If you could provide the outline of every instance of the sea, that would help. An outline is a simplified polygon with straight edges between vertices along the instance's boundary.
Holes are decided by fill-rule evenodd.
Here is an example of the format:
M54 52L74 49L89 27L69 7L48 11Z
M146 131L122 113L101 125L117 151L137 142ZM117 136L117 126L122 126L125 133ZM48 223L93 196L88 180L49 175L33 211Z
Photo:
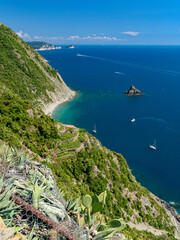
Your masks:
M40 53L48 60L49 64L59 72L66 83L69 87L77 92L76 97L71 101L61 105L53 112L53 118L60 121L65 124L71 124L77 127L83 128L100 140L104 146L123 155L126 159L129 166L138 181L145 187L159 197L168 202L172 201L180 204L180 46L77 46L73 49L69 49L64 46L62 49L56 50L41 51ZM138 89L146 95L141 96L126 96L125 92L129 89L132 84ZM156 142L156 151L148 147ZM92 132L95 126L97 133ZM176 209L180 214L180 208ZM134 122L130 121L135 118Z

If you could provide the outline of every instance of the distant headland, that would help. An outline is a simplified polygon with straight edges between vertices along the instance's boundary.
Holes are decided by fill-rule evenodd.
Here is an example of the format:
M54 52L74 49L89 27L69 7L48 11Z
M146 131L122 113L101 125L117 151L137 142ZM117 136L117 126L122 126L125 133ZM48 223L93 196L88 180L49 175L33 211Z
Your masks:
M31 46L37 51L51 50L60 49L63 47L59 46L55 46L52 44L51 44L44 42L34 41L30 41L32 42L26 42Z

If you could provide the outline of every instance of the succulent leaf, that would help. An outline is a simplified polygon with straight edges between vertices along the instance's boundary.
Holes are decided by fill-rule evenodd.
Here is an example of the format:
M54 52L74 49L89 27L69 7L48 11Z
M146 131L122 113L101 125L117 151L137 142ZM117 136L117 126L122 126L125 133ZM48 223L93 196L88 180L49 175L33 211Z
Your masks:
M92 206L95 202L99 202L99 199L97 195L95 194L92 198Z
M108 225L109 227L114 228L121 227L122 223L120 220L116 219L113 220L108 223Z
M101 211L103 206L102 207L102 203L99 202L95 202L92 206L92 213L96 213Z
M113 235L115 232L115 230L113 229L107 229L109 230L105 230L98 233L94 239L99 240L105 239L109 239L113 237Z
M82 204L87 208L89 208L90 207L92 203L92 199L90 195L86 195L83 199Z
M103 203L104 206L105 204L106 199L107 195L107 192L106 191L102 192L99 196L98 195L99 201Z

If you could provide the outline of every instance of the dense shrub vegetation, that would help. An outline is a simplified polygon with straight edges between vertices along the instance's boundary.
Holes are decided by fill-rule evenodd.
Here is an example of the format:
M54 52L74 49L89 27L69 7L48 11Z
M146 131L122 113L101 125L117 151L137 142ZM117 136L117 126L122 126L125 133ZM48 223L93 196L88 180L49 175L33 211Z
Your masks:
M50 77L54 77L61 81L55 70L47 64L45 59L38 54L32 47L25 42L20 39L12 30L1 24L0 27L0 70L1 90L6 91L4 90L9 89L12 93L16 94L23 99L31 100L35 103L42 98L46 102L50 101L47 91L54 91L55 85L50 81Z

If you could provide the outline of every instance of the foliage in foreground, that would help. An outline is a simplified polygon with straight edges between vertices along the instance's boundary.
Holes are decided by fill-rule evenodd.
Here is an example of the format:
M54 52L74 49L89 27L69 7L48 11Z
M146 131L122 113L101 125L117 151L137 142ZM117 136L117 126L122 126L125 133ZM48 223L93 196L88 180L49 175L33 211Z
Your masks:
M56 186L56 184L51 172L47 167L40 163L34 162L27 158L22 150L19 151L12 148L9 148L2 144L0 147L0 171L3 176L0 180L0 191L2 191L0 195L0 215L9 226L18 229L30 239L35 235L40 240L45 240L50 238L52 234L52 228L56 231L57 239L60 240L62 236L70 233L76 236L77 239L86 240L86 236L82 231L71 219L66 212L64 200ZM60 226L62 221L65 226Z
M23 150L19 151L9 148L4 145L1 145L0 150L0 158L1 174L5 175L0 180L0 215L9 225L19 229L19 231L25 228L29 230L29 239L32 239L33 235L37 233L38 226L42 228L42 223L38 222L39 219L33 220L33 211L31 213L27 205L27 212L24 212L26 209L16 205L14 201L11 197L14 194L18 195L22 199L39 211L43 213L56 223L61 224L61 220L68 225L70 220L66 212L63 199L58 200L59 195L55 193L54 187L55 183L48 168L36 162L32 162L25 156ZM92 198L88 194L83 198L80 206L77 200L76 201L67 203L66 206L71 213L75 214L74 210L77 209L77 216L78 224L87 231L88 235L97 239L111 239L117 231L121 231L124 227L122 220L111 220L105 224L105 217L100 213L106 202L106 191L98 196L96 195ZM43 234L40 234L38 239L45 239ZM49 229L45 224L45 229L47 229L49 236L51 233ZM79 236L79 239L86 239L85 236ZM28 218L32 218L31 223L28 223ZM19 221L17 224L17 214L19 217ZM97 232L100 228L104 229L101 231ZM24 224L26 219L26 227ZM22 223L20 220L21 217Z

